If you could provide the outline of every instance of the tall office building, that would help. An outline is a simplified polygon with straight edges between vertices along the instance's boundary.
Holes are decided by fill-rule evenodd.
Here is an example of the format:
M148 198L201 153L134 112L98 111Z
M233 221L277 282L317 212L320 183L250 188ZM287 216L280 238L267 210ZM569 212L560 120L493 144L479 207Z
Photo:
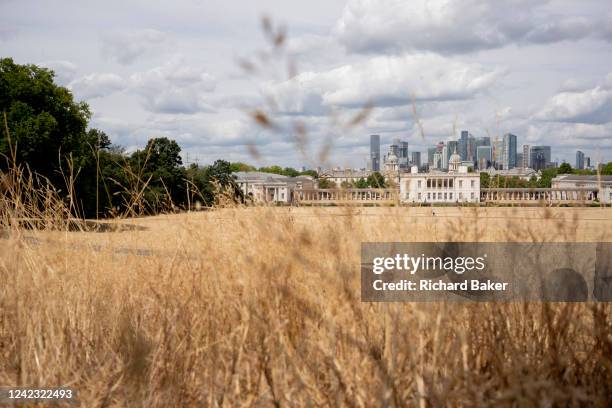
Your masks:
M463 130L462 132L461 130L461 136L458 142L458 153L460 156L462 161L466 161L468 157L468 145L469 133L467 130Z
M527 168L531 167L531 146L529 145L523 145L523 160L521 164L522 168Z
M421 153L419 152L412 152L411 155L411 165L414 166L421 167Z
M541 170L546 168L551 165L551 146L531 146L530 152L531 168L535 170Z
M478 138L475 138L472 144L473 144L473 148L474 150L472 154L473 155L472 160L475 166L475 168L478 168L478 156L477 152L479 147L484 146L489 146L490 148L491 144L490 137L482 137ZM468 140L468 145L469 143L469 138Z
M483 170L487 169L491 164L493 160L492 155L492 146L483 145L477 147L477 161L476 165L478 169Z
M449 168L448 166L449 160L450 155L448 151L449 150L447 145L446 144L442 146L441 157L441 168L445 170Z
M380 171L380 135L370 135L370 164L369 168L373 171Z
M428 148L427 155L427 161L429 166L432 167L433 167L434 161L434 156L436 152L437 149L434 147L432 148Z
M433 163L432 168L434 169L441 170L442 168L442 152L437 150L436 150L433 156Z
M450 159L450 156L456 151L459 155L458 141L450 140L448 141L447 142L447 159L446 157L447 163Z
M468 136L467 147L467 156L466 160L474 163L476 160L476 154L477 142L475 136L474 138L471 134Z
M394 142L398 145L398 153L397 155L399 159L403 158L408 159L408 142L406 141L400 141L399 139Z
M590 168L591 166L591 161L590 157L586 157L585 160L585 164L586 168Z
M581 151L577 151L576 154L576 164L575 168L581 170L585 168L585 156L583 152Z
M494 164L496 169L501 169L503 161L503 151L504 153L503 144L504 146L503 140L497 140L494 142L493 149L493 158Z
M509 133L508 133L503 136L503 151L502 166L504 170L508 170L516 167L517 143L517 136Z

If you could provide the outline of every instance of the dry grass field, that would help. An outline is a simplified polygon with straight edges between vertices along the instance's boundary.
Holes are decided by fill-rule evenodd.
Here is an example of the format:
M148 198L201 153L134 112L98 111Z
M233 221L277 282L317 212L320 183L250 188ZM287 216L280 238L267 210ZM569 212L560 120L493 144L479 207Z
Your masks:
M5 220L0 250L0 384L28 386L68 386L76 389L82 406L130 406L163 407L186 406L559 406L610 406L612 391L612 309L609 303L567 303L362 303L359 297L360 245L361 241L612 241L612 209L595 208L436 208L434 217L430 208L261 208L223 208L212 211L112 221L118 230L105 232L77 232L19 229Z

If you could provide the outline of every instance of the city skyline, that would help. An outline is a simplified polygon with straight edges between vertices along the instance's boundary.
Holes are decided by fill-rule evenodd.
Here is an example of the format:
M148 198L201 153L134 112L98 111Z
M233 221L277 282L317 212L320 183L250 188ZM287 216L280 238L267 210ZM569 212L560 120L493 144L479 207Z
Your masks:
M330 136L334 141L329 163L359 167L370 153L362 135L379 134L385 145L396 137L408 141L411 149L424 153L439 140L459 137L459 129L468 129L476 137L516 134L524 144L556 146L554 156L573 164L578 149L595 161L609 161L612 157L612 40L610 7L605 0L586 2L566 0L558 2L514 0L502 3L482 0L411 2L396 0L316 0L307 3L270 0L248 3L180 0L171 4L155 1L85 3L66 0L55 2L53 8L41 8L36 1L0 1L0 43L4 55L21 64L34 63L54 69L59 83L70 88L77 99L88 102L93 110L92 125L107 132L114 142L132 151L145 145L148 138L164 136L174 139L183 147L184 156L203 164L222 157L228 160L297 166L306 165L289 132L261 129L248 113L265 105L266 96L273 96L279 108L271 114L283 125L298 117L309 133L314 157ZM281 59L252 74L244 73L242 61L260 62L269 45L261 25L261 16L269 15L275 27L287 27L287 40ZM329 127L331 115L349 120L370 103L374 107L364 122L350 129ZM297 81L287 80L287 61L295 62ZM257 144L262 160L254 159L247 146ZM121 7L121 15L105 19L114 8Z

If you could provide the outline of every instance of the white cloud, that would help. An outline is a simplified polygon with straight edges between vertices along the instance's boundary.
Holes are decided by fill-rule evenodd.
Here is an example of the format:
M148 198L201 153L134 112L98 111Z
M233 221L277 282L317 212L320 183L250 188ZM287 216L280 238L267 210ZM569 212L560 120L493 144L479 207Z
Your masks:
M118 75L111 73L93 73L77 79L71 82L68 87L72 90L79 99L92 99L107 96L115 92L125 89L125 81Z
M212 111L212 109L204 96L215 90L216 82L214 77L202 69L186 65L181 57L177 57L165 64L147 71L133 74L130 78L131 86L143 99L143 107L150 112L163 113L179 113L192 114L198 112Z
M558 93L547 100L543 107L535 116L536 119L547 121L566 122L570 122L590 124L602 124L612 121L612 89L610 81L611 75L609 74L604 84L593 88L581 91L567 91Z
M165 48L169 45L169 40L166 33L152 29L142 29L140 30L119 30L113 31L105 35L102 39L102 54L106 57L110 58L123 65L127 65L132 63L140 57Z
M541 10L541 6L546 5L548 0L507 0L503 1L479 0L349 0L335 28L340 41L351 51L368 53L387 51L431 51L447 54L464 53L485 49L499 48L511 43L547 43L584 38L601 27L584 17L553 15Z
M411 103L413 98L418 101L437 100L437 101L467 99L487 90L504 71L497 69L487 69L478 64L470 64L430 54L412 56L390 57L375 57L363 62L343 66L324 72L307 72L300 74L292 80L270 86L267 91L271 93L284 111L292 113L321 113L322 107L345 106L351 107L362 106L369 102L377 106L390 106Z
M63 86L67 86L76 76L77 72L77 66L70 61L60 60L53 61L49 61L43 62L40 65L48 68L54 71L55 75L55 79L57 83Z

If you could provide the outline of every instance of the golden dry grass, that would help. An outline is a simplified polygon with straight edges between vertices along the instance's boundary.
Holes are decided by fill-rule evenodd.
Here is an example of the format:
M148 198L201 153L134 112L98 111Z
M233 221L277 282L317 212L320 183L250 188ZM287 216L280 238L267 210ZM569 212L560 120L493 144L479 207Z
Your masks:
M437 208L435 218L427 208L240 208L116 221L112 222L139 228L105 233L26 230L6 227L0 246L0 384L28 386L69 386L77 388L82 406L442 406L524 406L609 405L612 392L612 316L610 304L480 303L401 303L379 304L359 302L360 242L371 241L612 241L612 210L597 208L546 209L542 208Z

